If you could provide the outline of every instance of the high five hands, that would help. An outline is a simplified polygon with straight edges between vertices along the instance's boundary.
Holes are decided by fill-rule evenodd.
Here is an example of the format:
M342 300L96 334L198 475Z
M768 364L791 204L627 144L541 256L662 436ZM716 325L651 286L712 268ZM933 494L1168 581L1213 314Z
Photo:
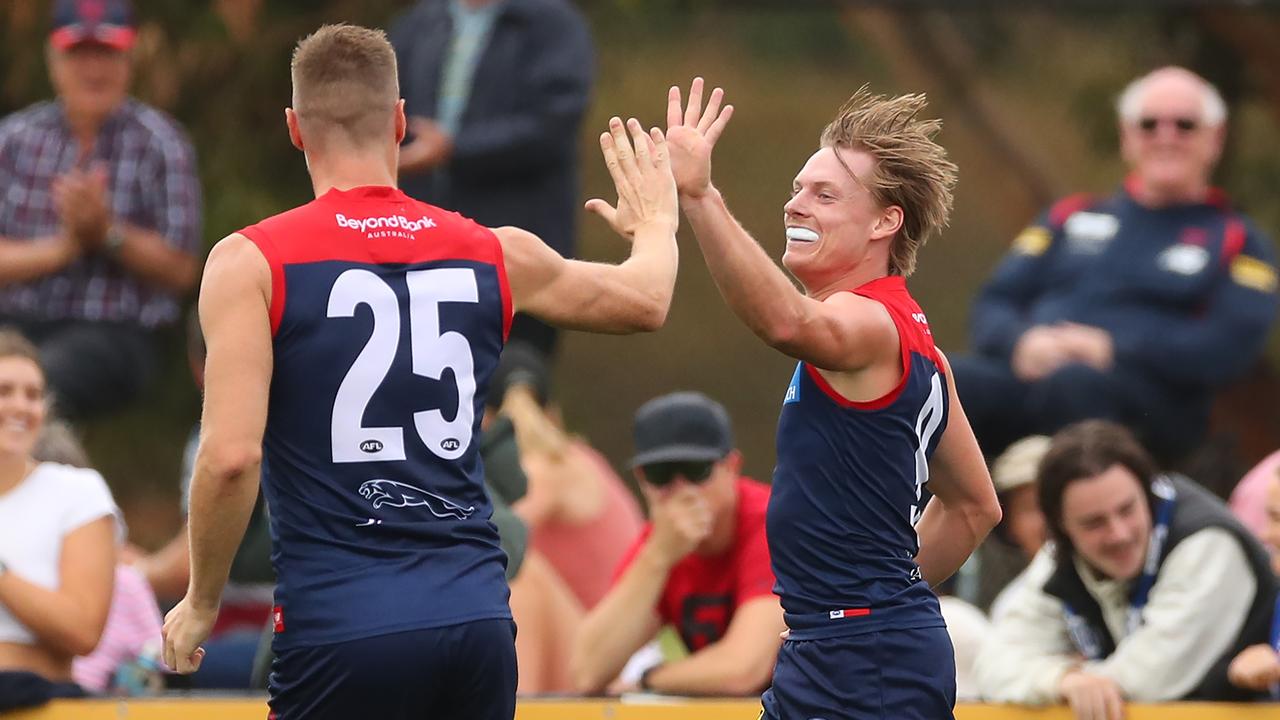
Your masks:
M631 117L625 126L620 118L614 116L609 123L609 130L600 136L602 154L618 195L616 207L599 197L587 201L586 209L599 215L619 234L626 238L633 238L638 228L655 223L673 235L678 224L678 205L675 182L672 177L668 144L661 130L655 127L646 133L638 121Z
M667 120L667 139L670 147L672 168L679 194L696 200L711 188L711 155L714 147L732 116L734 109L732 105L723 105L724 91L717 87L710 93L705 110L702 106L704 83L702 77L696 77L691 84L687 105L682 108L680 87L672 86L668 93Z

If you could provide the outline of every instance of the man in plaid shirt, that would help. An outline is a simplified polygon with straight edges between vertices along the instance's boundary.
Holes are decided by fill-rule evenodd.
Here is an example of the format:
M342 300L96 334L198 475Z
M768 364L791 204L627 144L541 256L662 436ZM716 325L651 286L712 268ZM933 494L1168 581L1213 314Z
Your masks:
M180 127L166 115L128 96L135 29L127 0L57 0L47 56L56 100L38 103L0 120L0 325L16 325L39 346L59 411L74 420L94 416L122 405L144 388L154 371L153 331L178 319L180 298L191 289L197 279L201 202L193 149Z

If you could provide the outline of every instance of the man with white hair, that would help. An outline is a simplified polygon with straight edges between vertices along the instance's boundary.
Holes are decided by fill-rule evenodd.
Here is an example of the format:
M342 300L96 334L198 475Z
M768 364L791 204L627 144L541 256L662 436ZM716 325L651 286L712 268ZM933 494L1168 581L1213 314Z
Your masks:
M1275 314L1277 279L1271 242L1209 182L1224 146L1226 107L1217 91L1203 78L1181 67L1162 67L1132 82L1117 103L1122 156L1131 170L1121 189L1110 196L1074 195L1057 202L1016 238L1011 250L982 291L972 310L972 345L975 355L953 360L956 383L986 455L995 456L1010 442L1029 433L1049 434L1082 418L1107 418L1127 425L1165 462L1190 450L1203 434L1213 391L1248 368L1258 357Z

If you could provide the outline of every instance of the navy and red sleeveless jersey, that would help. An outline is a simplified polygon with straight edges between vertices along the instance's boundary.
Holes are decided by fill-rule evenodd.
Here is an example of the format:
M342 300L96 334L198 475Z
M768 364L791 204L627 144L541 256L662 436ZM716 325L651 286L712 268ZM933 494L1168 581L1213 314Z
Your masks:
M923 580L915 560L919 542L914 527L927 500L928 462L947 425L948 385L924 315L899 276L889 276L867 283L852 292L881 303L891 315L899 335L903 372L900 385L875 402L852 402L840 396L811 365L799 362L784 398L777 435L777 461L767 519L769 546L779 595L794 639L843 636L894 628L918 628L942 625L936 597Z
M414 200L391 187L365 187L331 191L312 202L240 231L266 256L272 275L270 318L275 352L261 475L269 506L277 582L276 645L278 649L331 643L395 632L510 616L503 554L484 487L477 441L488 381L497 363L511 320L512 308L499 241L491 231L457 215Z

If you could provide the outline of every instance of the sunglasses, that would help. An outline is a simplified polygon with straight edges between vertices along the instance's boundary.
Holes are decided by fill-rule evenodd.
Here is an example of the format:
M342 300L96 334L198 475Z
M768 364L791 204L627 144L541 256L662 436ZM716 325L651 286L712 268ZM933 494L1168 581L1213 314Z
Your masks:
M1138 121L1137 126L1145 133L1153 135L1161 124L1172 124L1179 134L1187 134L1193 132L1199 127L1199 123L1195 119L1186 117L1168 118L1144 117Z
M646 482L655 487L665 487L673 483L677 477L683 477L688 481L695 484L700 484L704 482L711 476L715 462L681 461L679 462L664 462L645 465L640 468Z

